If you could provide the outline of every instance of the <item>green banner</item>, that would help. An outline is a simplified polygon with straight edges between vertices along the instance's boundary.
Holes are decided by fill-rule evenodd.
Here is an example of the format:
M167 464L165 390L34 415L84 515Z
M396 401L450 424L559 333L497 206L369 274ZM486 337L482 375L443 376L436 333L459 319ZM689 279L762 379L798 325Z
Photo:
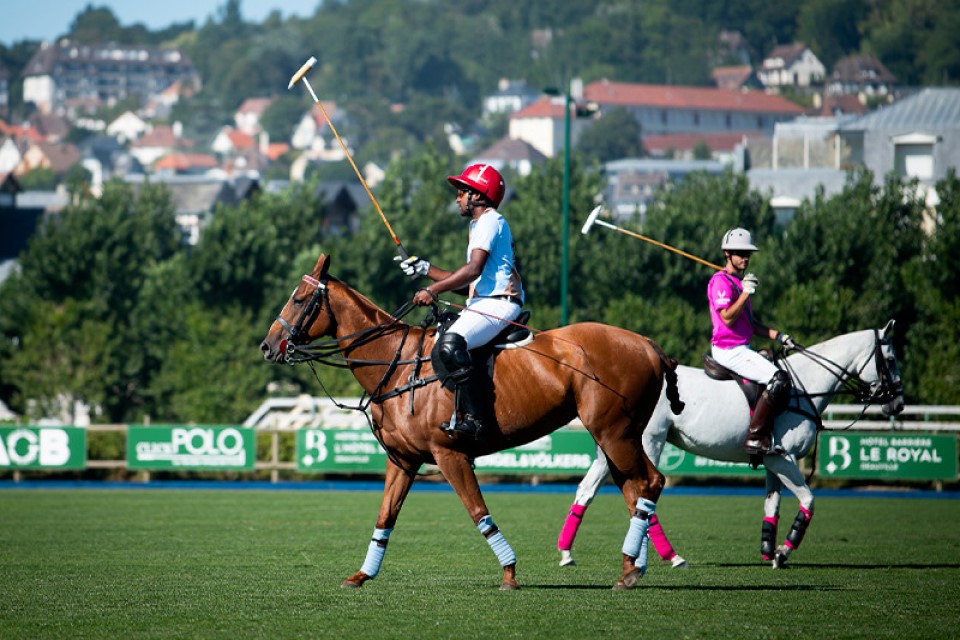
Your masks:
M348 429L325 429L303 428L296 432L295 456L297 472L322 472L355 471L384 472L386 464L386 454L370 430Z
M957 437L950 435L901 434L873 434L835 433L827 432L819 435L818 452L818 462L819 472L822 477L851 478L913 479L928 480L944 479L953 480L957 478L958 470Z
M595 449L592 437L585 430L570 430L562 429L532 443L475 459L475 468L478 473L551 473L564 474L585 472L592 462ZM349 471L383 472L386 462L386 455L371 432L367 430L321 429L299 429L296 435L296 458L297 470L301 472L326 472Z
M762 476L766 473L762 465L755 470L747 463L738 463L708 459L682 450L666 442L659 461L658 469L665 475L712 476L724 475L735 476Z
M589 468L594 459L596 447L593 439L587 431L580 429L572 430L562 429L527 444L475 459L475 469L478 473L513 474L582 474Z
M128 429L127 442L127 464L129 469L156 470L254 470L256 461L256 438L253 429L240 427L206 426L161 426L139 427L132 426Z
M86 429L74 427L0 427L0 469L66 469L73 470L85 468L87 438Z

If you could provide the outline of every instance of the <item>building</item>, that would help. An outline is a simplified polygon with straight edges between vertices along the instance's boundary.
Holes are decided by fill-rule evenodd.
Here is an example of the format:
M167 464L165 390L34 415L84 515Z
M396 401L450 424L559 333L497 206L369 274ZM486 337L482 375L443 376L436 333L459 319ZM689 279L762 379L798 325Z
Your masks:
M30 145L24 153L20 164L14 171L15 175L22 176L36 169L48 169L58 175L64 175L74 165L81 161L81 156L79 150L71 144L58 144L46 142L37 142Z
M234 206L259 191L258 182L245 180L233 182L220 178L205 176L162 175L149 178L149 184L162 184L168 189L175 212L175 219L181 231L183 244L192 246L197 244L203 227L208 224L218 206ZM142 176L127 176L125 179L137 195L148 179Z
M534 166L541 164L546 161L546 156L531 145L522 140L504 138L471 158L470 164L487 164L502 172L508 169L520 176L526 176L530 174Z
M483 115L511 114L521 110L539 99L540 93L523 81L511 80L504 78L498 82L498 91L484 98L483 103Z
M115 137L122 142L134 141L149 130L149 124L142 118L132 111L126 111L106 125L106 133L111 136Z
M673 159L690 161L695 159L699 147L705 148L709 153L710 159L734 165L738 149L753 139L769 140L768 136L762 136L757 134L749 135L738 133L703 133L701 134L676 134L644 136L642 141L645 152L653 158Z
M248 98L241 105L234 114L234 119L237 130L250 136L254 136L262 131L261 118L266 111L273 102L273 98Z
M654 201L660 191L671 183L682 181L689 173L700 172L718 174L728 169L726 164L716 161L684 161L646 158L640 159L629 158L605 163L604 173L607 183L604 188L604 201L618 222L642 225L647 209Z
M165 125L157 125L130 144L130 152L143 167L149 167L158 159L176 150L186 149L192 146L192 142L182 138L182 125L175 122L173 126Z
M553 97L548 96L540 99L510 116L508 138L524 141L546 157L554 157L562 150L564 142L564 108L565 96ZM581 133L588 126L585 120L571 117L571 146L575 145Z
M683 133L760 133L770 135L776 123L790 120L802 114L803 110L800 106L781 97L757 91L730 91L709 87L617 83L604 80L588 84L584 89L584 100L599 105L601 109L620 107L628 108L637 118L644 135L661 135Z
M931 189L936 182L945 178L949 170L960 170L960 88L927 88L911 96L859 118L840 128L839 133L844 143L850 147L851 162L863 165L872 171L878 184L891 172L905 179L917 179L921 185Z
M783 45L775 47L763 61L757 75L761 83L769 89L777 90L788 87L797 88L803 88L822 84L826 75L826 70L824 66L812 51L804 43L795 43L790 45Z
M826 90L828 94L837 95L853 94L859 97L862 103L870 99L884 99L892 96L896 82L896 78L875 56L868 54L847 56L837 62L830 76Z
M740 91L746 89L759 89L763 87L751 65L737 65L735 66L723 66L712 69L711 74L711 79L713 83L717 88L731 91Z
M89 109L133 97L145 102L179 80L199 87L200 79L198 73L189 59L178 50L143 46L108 44L95 45L75 43L65 39L53 44L45 44L34 55L23 70L23 98L25 102L32 102L44 113L61 113L73 110Z

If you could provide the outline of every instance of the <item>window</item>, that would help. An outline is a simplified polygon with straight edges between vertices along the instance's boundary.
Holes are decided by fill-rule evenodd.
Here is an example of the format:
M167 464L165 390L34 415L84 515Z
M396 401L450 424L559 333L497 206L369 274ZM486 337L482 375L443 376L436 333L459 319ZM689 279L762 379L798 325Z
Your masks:
M934 146L936 142L936 136L915 133L899 136L895 136L892 140L894 144L894 169L898 175L904 178L916 178L920 180L932 180L934 176Z

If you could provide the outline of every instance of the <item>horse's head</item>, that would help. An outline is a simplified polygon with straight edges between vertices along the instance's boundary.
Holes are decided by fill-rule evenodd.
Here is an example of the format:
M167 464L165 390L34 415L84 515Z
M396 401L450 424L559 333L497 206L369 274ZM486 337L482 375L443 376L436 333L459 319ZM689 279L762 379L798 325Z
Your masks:
M335 330L335 324L330 308L327 288L328 278L329 257L321 254L311 275L304 275L270 328L260 347L266 360L275 362L285 360L292 352L294 347L307 344L325 335L332 335Z
M887 416L897 415L903 411L905 407L901 377L890 334L895 321L890 320L884 328L875 332L875 339L873 360L875 371L875 377L865 371L863 375L863 380L869 384L869 391L862 400L870 404L880 404L882 412Z

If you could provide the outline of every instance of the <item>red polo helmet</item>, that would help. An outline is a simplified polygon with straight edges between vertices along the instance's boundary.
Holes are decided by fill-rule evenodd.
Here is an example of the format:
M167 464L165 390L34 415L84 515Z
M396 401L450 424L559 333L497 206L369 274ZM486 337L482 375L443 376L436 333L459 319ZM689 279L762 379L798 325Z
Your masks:
M460 176L448 176L448 182L457 189L467 189L482 194L492 203L493 207L498 207L504 197L505 185L502 175L492 166L485 164L474 164L465 168Z

